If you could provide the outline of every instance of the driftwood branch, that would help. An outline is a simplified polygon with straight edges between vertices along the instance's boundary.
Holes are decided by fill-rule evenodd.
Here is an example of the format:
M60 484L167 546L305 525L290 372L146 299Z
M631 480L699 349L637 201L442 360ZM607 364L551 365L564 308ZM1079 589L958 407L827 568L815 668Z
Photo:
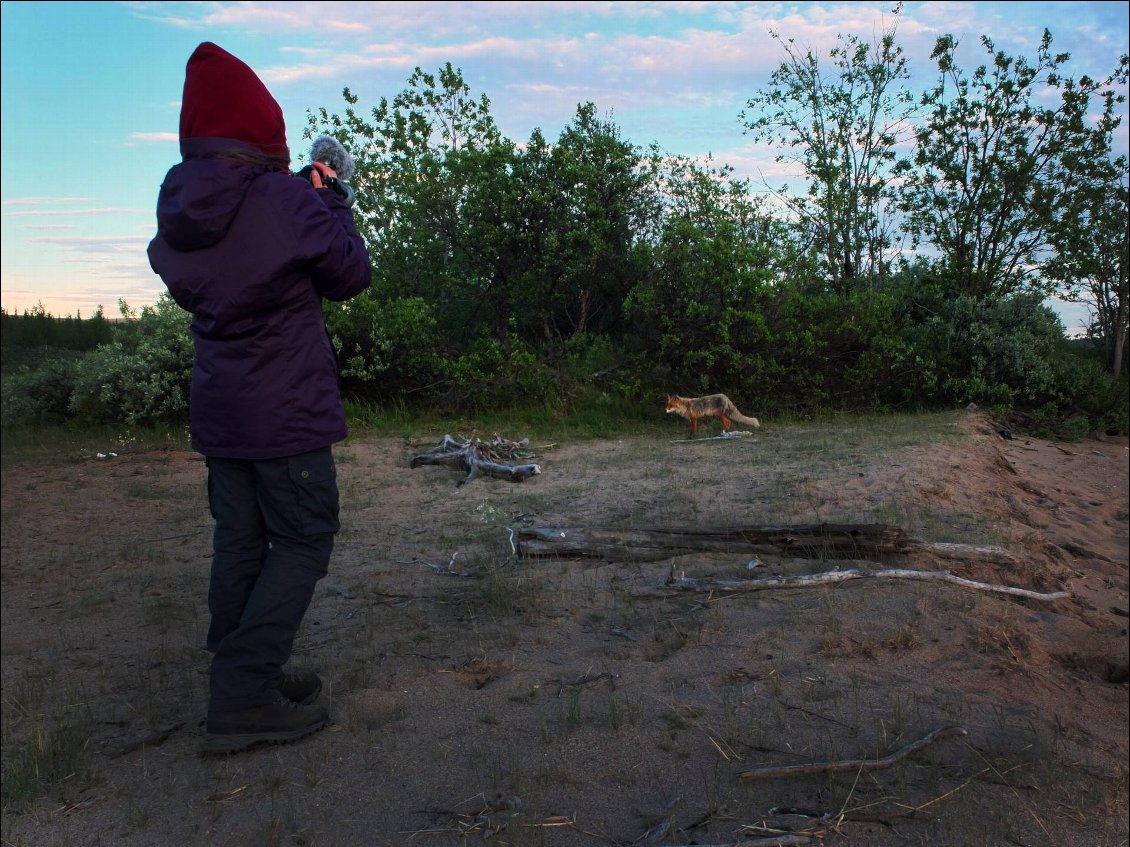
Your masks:
M694 443L700 443L716 441L733 441L740 440L744 437L753 435L752 431L736 430L731 430L715 436L707 436L689 439L679 439L673 440L669 443L675 444Z
M811 587L844 582L859 579L899 579L946 582L977 590L1005 594L1046 602L1068 598L1070 593L1063 591L1044 593L1003 585L973 581L942 571L924 571L904 569L874 570L875 571L854 569L795 576L753 580L699 579L684 576L668 579L668 585L678 589L702 592L719 591L751 591Z
M467 476L458 484L464 484L471 481L481 474L510 481L519 482L542 472L539 463L513 464L514 460L531 459L535 454L526 450L528 438L517 442L506 440L497 435L491 442L484 442L479 439L462 440L446 434L436 447L414 457L409 464L412 469L425 465L441 465L455 467L467 471Z
M967 735L966 729L956 726L945 726L934 730L925 736L907 745L890 755L877 759L861 759L787 766L761 768L739 773L741 779L776 779L804 775L884 769L944 738Z

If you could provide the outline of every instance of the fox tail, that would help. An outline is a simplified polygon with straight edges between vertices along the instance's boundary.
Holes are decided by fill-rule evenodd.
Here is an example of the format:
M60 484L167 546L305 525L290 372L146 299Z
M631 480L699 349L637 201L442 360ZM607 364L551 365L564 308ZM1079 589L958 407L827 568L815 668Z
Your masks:
M760 421L755 417L751 417L743 415L735 408L731 410L729 417L734 420L751 426L755 428L760 428Z

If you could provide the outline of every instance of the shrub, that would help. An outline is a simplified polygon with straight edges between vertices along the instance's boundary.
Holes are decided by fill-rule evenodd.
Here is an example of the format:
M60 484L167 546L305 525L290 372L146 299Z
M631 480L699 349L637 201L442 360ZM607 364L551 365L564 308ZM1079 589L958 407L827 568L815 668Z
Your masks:
M190 330L190 315L163 294L156 305L144 307L139 317L117 328L115 341L101 345L80 360L70 408L75 414L92 422L146 425L183 419L187 411L194 353Z
M40 350L39 360L34 365L24 364L14 372L5 374L2 385L2 412L0 416L3 426L63 423L68 418L81 354L74 351L48 349Z
M1059 389L1054 360L1063 342L1063 327L1055 313L1043 305L1039 294L1019 294L999 299L984 299L968 295L940 299L935 305L936 309L922 325L911 330L922 366L929 375L925 382L937 385L937 402L962 405L971 402L986 406L997 405L1033 407L1058 400Z
M325 303L328 330L338 355L343 392L352 399L366 401L394 398L432 384L444 371L445 365L437 332L437 323L432 305L418 297L394 298L380 303L369 291L346 303Z

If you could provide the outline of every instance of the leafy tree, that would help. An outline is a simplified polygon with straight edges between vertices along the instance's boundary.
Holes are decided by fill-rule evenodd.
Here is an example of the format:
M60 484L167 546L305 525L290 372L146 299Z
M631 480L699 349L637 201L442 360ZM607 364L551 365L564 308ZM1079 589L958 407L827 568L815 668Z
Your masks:
M565 129L550 150L543 143L537 132L524 151L522 195L543 200L533 215L524 216L522 225L542 235L533 247L540 255L535 283L540 331L544 341L556 345L558 340L622 330L622 309L625 296L641 273L633 247L637 225L646 214L647 195L650 188L650 164L634 146L621 138L619 128L610 120L598 119L593 103L579 104L573 122Z
M427 303L449 367L448 379L463 382L467 369L455 367L461 356L474 354L479 362L506 362L535 349L549 361L569 350L584 351L569 339L617 329L624 296L637 275L632 258L632 220L638 216L647 182L640 169L641 157L611 122L598 119L593 104L583 104L555 146L536 129L523 149L501 136L490 117L487 97L473 98L459 73L448 64L437 76L416 70L407 89L390 102L384 100L364 119L347 88L344 118L323 110L309 117L308 135L330 131L354 151L361 208L375 271L370 316L409 313L394 301ZM354 349L372 354L356 373L383 371L392 351L354 343ZM336 326L352 325L347 335L407 339L403 333L383 333L337 317Z
M1064 163L1068 175L1060 203L1061 213L1054 219L1051 230L1051 241L1056 253L1045 268L1048 276L1059 284L1063 299L1086 304L1090 308L1094 321L1091 332L1102 342L1108 370L1115 380L1121 378L1126 351L1126 338L1130 322L1130 287L1127 264L1130 235L1130 177L1126 155L1111 158L1112 134L1120 121L1111 118L1110 104L1124 102L1130 58L1124 56L1119 69L1112 78L1118 89L1109 88L1101 94L1108 105L1101 120L1090 131L1090 144L1081 147L1077 156Z
M1094 322L1090 333L1102 342L1108 371L1115 380L1121 378L1126 354L1126 338L1130 322L1130 286L1127 267L1129 204L1125 166L1110 183L1086 185L1074 192L1070 202L1071 216L1066 216L1062 229L1053 236L1058 252L1049 269L1049 275L1062 281L1064 300L1086 304L1091 309Z
M895 39L901 4L895 8L896 22L872 45L853 35L840 35L830 54L830 74L811 50L803 51L791 40L772 33L788 55L770 77L769 86L749 100L740 120L755 139L783 145L777 160L799 162L808 181L807 195L795 196L785 187L779 193L807 230L822 261L823 271L835 292L845 293L859 287L861 279L882 280L888 269L888 250L893 242L890 212L896 144L909 129L912 95L898 84L908 77L905 58Z
M945 272L957 293L996 298L1040 283L1037 272L1047 255L1051 230L1066 213L1065 194L1069 189L1071 163L1086 155L1092 137L1087 121L1090 99L1105 85L1085 76L1076 81L1060 73L1070 55L1051 53L1051 35L1046 29L1034 61L997 51L988 36L980 40L991 61L978 67L969 78L959 67L955 56L958 44L950 34L938 38L932 54L940 73L937 85L922 96L926 119L918 129L914 156L900 164L906 179L901 202L914 245L928 244L940 254ZM1047 90L1059 92L1058 104L1041 106ZM1112 101L1107 99L1103 121L1112 121Z
M748 181L733 179L733 168L704 165L683 157L671 157L658 164L656 194L657 220L653 222L655 243L650 245L652 269L629 294L626 306L652 363L667 369L682 391L731 390L749 384L749 375L764 373L775 354L765 341L771 335L765 303L774 299L773 287L790 288L789 277L802 266L788 226L769 215L749 191Z
M347 87L342 93L347 105L343 117L323 109L308 115L307 137L323 131L336 136L355 158L359 227L369 247L375 270L374 289L380 297L422 297L436 306L439 323L445 332L463 324L465 336L475 334L468 317L478 314L478 302L485 283L474 263L491 244L469 229L465 210L469 190L483 177L482 168L504 171L513 147L501 137L489 112L489 98L474 98L459 72L448 63L435 75L416 68L404 90L390 101L383 97L367 116L356 110L358 99Z

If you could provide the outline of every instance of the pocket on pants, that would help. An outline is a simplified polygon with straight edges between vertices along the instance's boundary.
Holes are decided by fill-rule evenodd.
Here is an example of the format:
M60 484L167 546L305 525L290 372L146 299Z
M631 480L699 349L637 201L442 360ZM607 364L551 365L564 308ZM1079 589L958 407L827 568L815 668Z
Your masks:
M292 457L287 460L289 476L295 490L298 520L301 532L306 535L336 533L340 529L339 514L339 494L336 479L336 468L331 451L325 450Z

